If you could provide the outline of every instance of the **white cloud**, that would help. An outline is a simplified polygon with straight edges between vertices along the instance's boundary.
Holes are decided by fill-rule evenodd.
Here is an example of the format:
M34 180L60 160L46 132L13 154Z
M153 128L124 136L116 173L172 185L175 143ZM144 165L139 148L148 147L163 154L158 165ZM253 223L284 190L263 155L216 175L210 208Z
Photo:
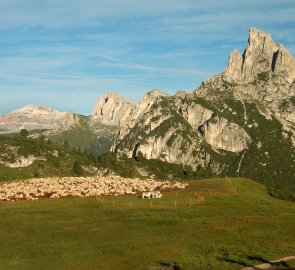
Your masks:
M274 12L284 7L294 7L294 0L283 0L279 2L274 0L262 0L258 1L252 0L245 1L227 0L220 1L216 0L199 1L193 0L123 0L60 0L1 0L0 5L1 14L0 21L0 28L21 26L22 27L71 27L101 24L105 19L116 19L130 17L137 17L148 16L157 17L160 15L171 15L183 12L193 11L209 15L214 14L218 16L219 12L223 13L227 12L229 17L244 13L249 16L257 10L267 11L267 7L273 7ZM274 19L285 19L275 14Z
M131 97L138 99L148 90L152 88L168 89L170 93L180 88L193 89L203 80L221 71L226 64L229 52L237 47L241 51L245 48L249 28L255 26L271 33L274 39L282 44L294 54L295 0L250 0L246 1L226 0L222 1L216 0L199 1L195 0L50 0L0 0L1 15L0 20L0 109L17 100L44 100L53 104L57 102L60 108L71 108L75 105L82 112L98 96L111 89Z

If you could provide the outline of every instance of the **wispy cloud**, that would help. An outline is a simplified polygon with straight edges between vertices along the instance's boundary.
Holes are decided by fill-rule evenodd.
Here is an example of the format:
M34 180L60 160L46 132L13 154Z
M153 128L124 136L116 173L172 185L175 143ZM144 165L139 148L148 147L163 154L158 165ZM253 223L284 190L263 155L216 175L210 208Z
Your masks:
M227 62L229 52L236 48L242 51L245 47L249 28L255 26L271 33L274 39L283 44L294 56L295 0L250 0L246 1L226 0L222 1L214 0L201 1L189 0L83 0L0 0L0 111L4 112L18 104L33 99L37 102L51 104L58 103L62 110L74 109L89 113L93 105L93 101L106 91L111 89L125 95L138 99L151 88L159 88L171 93L179 89L193 90L203 80L222 71Z

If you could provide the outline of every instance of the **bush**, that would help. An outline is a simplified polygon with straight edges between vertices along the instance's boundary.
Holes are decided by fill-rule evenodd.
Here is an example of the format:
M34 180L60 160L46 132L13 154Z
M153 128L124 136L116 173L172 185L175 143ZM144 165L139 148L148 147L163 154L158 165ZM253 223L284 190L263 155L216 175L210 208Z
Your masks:
M28 130L24 129L21 129L20 131L20 135L23 137L28 137L29 135L29 134Z
M75 161L73 166L73 170L76 176L81 176L83 174L83 170L79 162L77 161Z
M69 145L68 141L64 141L63 147L66 149L69 149Z
M273 197L278 199L291 201L295 202L295 194L290 192L279 189L269 186L267 187L269 195Z

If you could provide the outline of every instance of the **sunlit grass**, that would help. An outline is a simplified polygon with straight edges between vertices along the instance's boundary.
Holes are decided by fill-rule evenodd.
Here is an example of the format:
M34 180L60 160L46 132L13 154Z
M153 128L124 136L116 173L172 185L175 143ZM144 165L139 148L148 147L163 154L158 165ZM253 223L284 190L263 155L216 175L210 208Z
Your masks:
M264 186L245 179L232 179L231 183L225 179L192 181L186 190L169 191L163 192L163 199L143 200L138 196L104 196L98 199L89 198L47 199L36 201L0 202L0 269L151 269L155 266L166 265L176 265L182 269L240 269L243 264L255 264L260 263L248 257L253 256L271 260L294 254L295 203L276 200L268 196ZM204 196L204 201L198 203L198 196ZM236 192L232 191L235 186Z

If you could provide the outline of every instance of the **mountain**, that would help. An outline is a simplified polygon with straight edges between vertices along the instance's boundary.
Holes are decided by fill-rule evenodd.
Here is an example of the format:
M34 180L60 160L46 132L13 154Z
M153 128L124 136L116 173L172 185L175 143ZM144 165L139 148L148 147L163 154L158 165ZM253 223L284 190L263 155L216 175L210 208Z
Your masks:
M99 155L110 150L111 146L117 135L120 128L136 106L135 102L112 92L110 92L99 98L91 116L85 116L76 114L72 112L66 113L60 122L58 128L42 133L47 137L60 144L63 144L66 140L71 147L78 149L85 150L94 154Z
M24 107L13 111L9 114L0 116L0 134L9 133L13 133L18 132L22 129L32 130L41 129L54 129L58 127L60 121L64 117L65 113L56 111L44 106L28 105Z
M61 145L66 141L71 148L86 150L97 155L105 152L109 150L119 130L119 128L124 122L136 106L136 102L111 92L99 98L91 116L86 116L77 114L71 111L66 113L56 111L46 107L34 105L28 105L20 109L13 111L8 115L0 116L0 134L17 133L22 129L26 129L30 131L32 137L36 138L42 135Z
M113 92L109 92L104 97L100 97L94 109L92 114L92 118L96 120L100 120L101 122L109 125L110 124L118 125L119 126L123 124L132 112L136 106L136 102L121 96Z
M230 56L228 65L224 72L204 82L196 91L196 95L203 97L210 100L218 99L218 95L225 95L231 92L236 100L257 101L261 106L261 111L265 116L269 118L273 115L281 122L286 132L290 131L294 135L290 137L295 146L294 128L295 118L294 108L295 104L295 60L281 44L274 42L269 34L251 27L247 46L242 56L236 49ZM212 89L219 89L219 91L212 91Z
M72 112L68 112L62 120L59 127L57 129L44 132L43 135L48 138L62 146L66 141L71 148L92 153L96 155L99 155L109 150L114 140L117 135L119 130L119 126L112 124L114 123L109 124L101 122L100 120L94 119L90 116L79 115Z
M12 112L7 116L2 116L0 120L3 122L3 132L11 131L17 133L23 128L30 130L30 136L27 137L20 134L15 134L11 136L0 135L0 181L37 177L50 176L70 176L79 173L86 175L91 175L99 173L101 166L88 156L88 153L99 155L109 151L112 144L119 131L120 124L123 124L124 116L128 117L128 112L131 112L135 106L135 102L129 100L114 93L109 93L102 97L98 100L95 110L102 112L100 115L86 116L77 114L73 112L61 113L52 110L48 108L34 105L30 105ZM10 128L12 122L16 123L13 129ZM37 128L43 130L34 130Z
M11 123L17 123L17 128L51 128L41 134L62 145L66 140L71 147L102 156L96 160L98 165L113 170L119 170L122 175L133 175L165 178L166 177L205 177L209 175L224 176L241 176L257 180L264 183L273 190L282 190L295 193L295 60L281 44L274 42L269 34L251 27L246 48L242 55L237 49L230 54L228 64L224 71L205 81L192 93L181 91L172 97L159 90L154 90L146 94L139 103L133 101L111 92L100 98L90 116L79 115L72 112L60 113L43 107L31 105L13 112L7 116L0 116L2 131L13 130ZM109 148L114 154L108 153Z
M236 50L230 55L228 65L222 73L204 82L192 93L180 92L173 96L169 96L156 89L146 94L121 127L119 134L112 147L112 151L120 156L136 157L141 156L147 159L157 159L173 163L188 165L198 171L209 171L217 175L233 175L244 176L259 180L275 187L283 186L295 191L295 84L295 60L283 46L273 41L269 34L255 28L250 28L248 43L242 55Z

